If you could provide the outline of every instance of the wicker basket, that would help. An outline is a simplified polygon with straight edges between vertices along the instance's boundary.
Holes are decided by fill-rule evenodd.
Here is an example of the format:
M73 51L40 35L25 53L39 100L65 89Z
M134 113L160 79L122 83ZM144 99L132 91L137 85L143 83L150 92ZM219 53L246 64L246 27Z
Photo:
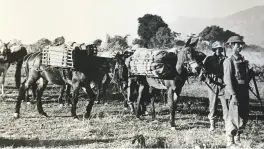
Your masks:
M57 67L68 68L73 68L73 61L72 54L73 48L68 47L64 45L60 45L62 46L49 46L43 49L42 54L42 64L45 65Z

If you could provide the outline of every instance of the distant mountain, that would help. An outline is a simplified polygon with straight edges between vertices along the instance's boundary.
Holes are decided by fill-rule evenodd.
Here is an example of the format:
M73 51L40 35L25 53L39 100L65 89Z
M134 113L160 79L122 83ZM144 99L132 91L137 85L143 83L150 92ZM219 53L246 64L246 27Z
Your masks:
M200 33L206 26L217 25L227 30L227 29L235 32L243 36L244 36L245 41L249 44L255 44L264 47L264 6L257 6L246 10L235 13L225 17L212 19L196 18L184 17L180 17L174 22L168 25L173 30L177 32L190 33Z

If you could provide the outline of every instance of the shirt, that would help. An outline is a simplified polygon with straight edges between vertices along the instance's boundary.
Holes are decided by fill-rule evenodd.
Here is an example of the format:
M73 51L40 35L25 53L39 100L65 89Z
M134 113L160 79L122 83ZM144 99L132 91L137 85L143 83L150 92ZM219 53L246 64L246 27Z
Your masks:
M247 76L247 65L245 62L244 58L239 54L237 55L233 55L229 58L226 59L223 64L224 70L224 82L226 86L226 91L230 93L231 95L235 95L236 94L236 90L235 88L237 84L246 84L248 83Z

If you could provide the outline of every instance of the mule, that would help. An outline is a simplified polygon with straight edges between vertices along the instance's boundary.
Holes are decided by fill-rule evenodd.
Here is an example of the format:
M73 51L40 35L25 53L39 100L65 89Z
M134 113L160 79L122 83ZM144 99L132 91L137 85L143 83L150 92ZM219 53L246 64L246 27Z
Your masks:
M27 53L26 49L25 47L21 47L18 51L12 52L8 46L9 43L2 43L4 44L0 45L0 74L2 74L1 89L1 95L3 96L5 95L4 90L5 79L8 69L12 63L17 62L22 60L23 58Z
M170 115L170 124L173 129L176 127L175 122L175 117L176 105L183 87L189 75L193 73L198 74L201 67L200 65L201 61L205 56L204 54L200 55L199 56L200 52L195 51L196 44L198 43L198 38L195 42L191 43L191 37L186 43L184 48L178 52L176 61L172 62L174 68L173 73L171 77L164 78L162 79L143 76L129 76L129 70L124 62L120 61L119 68L122 72L121 76L127 77L128 85L128 91L127 89L128 96L127 98L129 103L129 107L134 111L135 111L131 94L134 90L138 90L137 105L136 116L139 117L145 109L144 98L147 99L151 98L152 95L150 91L154 88L159 89L167 89L167 98L169 107ZM153 108L151 109L155 110L153 101ZM155 114L155 111L152 112Z
M96 98L96 93L91 89L90 84L93 81L98 84L101 82L104 76L104 68L101 67L104 63L104 59L92 56L88 45L84 51L78 46L76 46L72 53L74 62L74 69L63 69L55 67L44 65L42 63L42 52L37 52L33 54L28 58L26 62L24 61L29 69L28 70L28 75L20 87L19 92L16 103L14 117L18 118L20 113L21 101L25 99L25 93L30 87L35 85L39 79L39 83L36 89L36 93L37 107L39 114L43 115L47 117L48 116L44 111L42 106L41 97L48 83L49 82L53 84L64 85L66 84L71 86L73 90L73 96L71 100L72 105L71 108L71 116L76 119L78 119L76 112L76 106L78 102L78 97L80 88L84 87L87 94L90 98L89 104L87 105L86 110L85 117L89 119L93 105ZM17 69L17 74L22 74L21 73L21 67ZM17 75L19 81L20 76Z

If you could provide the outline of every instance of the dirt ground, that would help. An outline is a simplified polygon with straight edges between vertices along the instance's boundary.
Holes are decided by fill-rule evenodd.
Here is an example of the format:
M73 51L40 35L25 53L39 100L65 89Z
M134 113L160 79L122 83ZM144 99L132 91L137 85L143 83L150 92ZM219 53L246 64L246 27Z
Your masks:
M88 99L83 96L79 100L77 112L80 118L77 122L70 115L70 106L60 107L56 100L59 95L59 86L49 84L43 95L43 107L45 111L50 117L47 118L39 115L35 103L28 105L22 102L20 118L15 120L13 116L15 105L15 101L18 95L18 91L15 87L14 76L14 66L12 66L8 73L5 90L6 96L0 98L1 107L0 110L0 147L9 148L17 147L22 148L95 148L115 147L128 148L140 147L142 143L133 139L144 140L146 147L157 147L162 148L166 147L181 148L198 148L221 148L225 147L225 140L224 123L221 117L221 105L218 106L219 111L219 117L217 121L217 128L215 132L208 132L209 122L207 117L208 111L208 106L207 89L204 83L197 82L192 80L184 86L181 98L177 107L176 122L176 130L172 131L169 126L169 113L167 105L161 102L156 103L157 118L153 121L150 115L138 119L128 111L124 110L122 103L123 99L120 94L113 94L110 87L107 95L108 105L97 104L93 107L91 119L82 119ZM260 110L260 105L254 96L251 95L250 105L250 120L242 137L242 143L239 147L246 148L264 148L264 117ZM260 91L262 91L264 86L264 82L258 82ZM260 97L264 98L262 92Z

